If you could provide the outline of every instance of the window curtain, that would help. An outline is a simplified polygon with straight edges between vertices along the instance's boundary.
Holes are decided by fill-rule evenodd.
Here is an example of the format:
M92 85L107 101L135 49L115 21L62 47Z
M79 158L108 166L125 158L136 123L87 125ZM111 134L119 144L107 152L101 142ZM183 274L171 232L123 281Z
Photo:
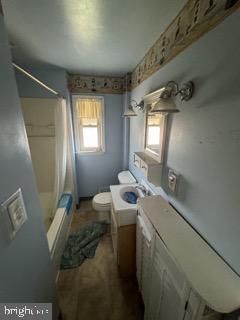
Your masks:
M101 116L101 101L100 101L96 99L78 99L76 103L77 116L80 118L99 119Z
M148 118L148 125L151 126L160 126L161 122L161 115L149 115Z
M78 99L76 103L76 110L77 116L80 121L81 125L90 125L97 126L101 117L101 101L100 101L96 99Z

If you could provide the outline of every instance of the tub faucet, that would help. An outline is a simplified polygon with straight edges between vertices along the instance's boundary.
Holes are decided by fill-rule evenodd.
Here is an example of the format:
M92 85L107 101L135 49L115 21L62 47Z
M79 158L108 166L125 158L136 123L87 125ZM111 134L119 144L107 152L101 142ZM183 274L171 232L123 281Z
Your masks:
M141 190L144 196L147 196L148 195L148 191L144 185L140 184L139 183L136 187L136 189L137 189Z

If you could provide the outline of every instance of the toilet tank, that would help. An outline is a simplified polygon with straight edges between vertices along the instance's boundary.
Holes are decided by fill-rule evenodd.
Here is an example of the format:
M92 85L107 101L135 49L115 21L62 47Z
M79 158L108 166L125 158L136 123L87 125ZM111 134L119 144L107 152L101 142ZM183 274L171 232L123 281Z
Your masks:
M118 179L120 184L132 184L136 183L136 179L134 177L131 173L131 172L127 170L128 171L121 171L118 175Z

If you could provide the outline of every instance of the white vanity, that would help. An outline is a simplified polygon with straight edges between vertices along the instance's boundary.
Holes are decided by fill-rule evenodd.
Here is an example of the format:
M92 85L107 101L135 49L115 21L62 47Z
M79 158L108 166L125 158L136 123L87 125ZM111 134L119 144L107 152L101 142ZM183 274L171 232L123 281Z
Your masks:
M138 184L127 185L114 185L110 186L112 202L111 200L111 234L113 246L114 255L117 263L120 275L124 277L134 275L136 270L136 226L137 208L137 204L131 204L127 202L124 198L125 192L131 192L135 193L138 197L142 197L143 193L137 188Z
M145 320L215 320L223 318L223 313L230 313L240 307L240 278L223 260L199 235L161 196L151 196L149 197L141 198L138 203L139 215L137 222L137 276L145 307Z

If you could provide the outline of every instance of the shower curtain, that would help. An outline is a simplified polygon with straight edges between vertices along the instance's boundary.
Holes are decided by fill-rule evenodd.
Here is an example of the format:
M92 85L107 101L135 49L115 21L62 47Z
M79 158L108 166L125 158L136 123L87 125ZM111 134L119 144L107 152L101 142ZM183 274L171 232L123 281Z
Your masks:
M58 101L58 105L55 109L55 173L54 194L54 198L53 211L52 215L54 215L60 198L64 190L66 174L67 160L67 108L65 99L59 98Z
M76 178L75 157L75 150L73 133L72 116L70 105L67 109L67 161L66 176L66 180L65 185L66 191L70 191L72 193L73 199L73 203L76 204L78 203L78 199L77 182Z

